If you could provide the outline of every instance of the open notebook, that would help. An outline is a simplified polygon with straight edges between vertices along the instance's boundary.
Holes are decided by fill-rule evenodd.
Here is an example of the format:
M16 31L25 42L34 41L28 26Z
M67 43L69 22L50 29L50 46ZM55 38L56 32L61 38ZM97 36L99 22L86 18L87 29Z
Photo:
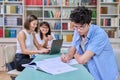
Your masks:
M60 59L60 57L55 57L57 58L52 58L41 60L43 61L38 61L32 62L28 64L24 64L21 66L33 68L34 69L43 71L47 73L49 73L55 75L63 73L73 71L78 69L71 66L71 65L75 64L79 64L75 61L77 60L72 59L74 60L72 60L68 63L63 63Z

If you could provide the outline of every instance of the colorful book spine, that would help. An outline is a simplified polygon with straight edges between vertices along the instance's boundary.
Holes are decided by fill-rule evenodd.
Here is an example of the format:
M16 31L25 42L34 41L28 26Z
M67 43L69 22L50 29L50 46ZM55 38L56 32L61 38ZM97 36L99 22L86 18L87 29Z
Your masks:
M15 29L5 29L5 37L10 38L16 38L17 30Z
M25 0L25 4L28 5L42 5L43 4L43 0Z
M93 11L92 9L92 18L96 18L97 17L96 13L97 15L96 10L95 8Z
M68 30L68 23L66 22L67 23L62 23L62 30Z
M3 30L4 29L0 28L0 38L3 37Z
M5 37L10 37L10 30L9 29L5 29Z
M10 31L10 36L11 38L15 38L16 36L16 30L12 29Z
M58 34L54 34L56 40L59 40L60 39L60 35Z
M63 36L63 40L66 42L72 42L72 40L73 34L64 34Z

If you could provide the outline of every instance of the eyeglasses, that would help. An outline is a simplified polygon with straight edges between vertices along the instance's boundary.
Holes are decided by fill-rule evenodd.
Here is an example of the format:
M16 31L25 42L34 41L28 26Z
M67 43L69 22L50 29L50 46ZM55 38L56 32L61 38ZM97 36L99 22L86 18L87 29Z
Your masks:
M86 26L88 24L84 24L79 26L77 25L75 25L75 28L78 29L83 30Z

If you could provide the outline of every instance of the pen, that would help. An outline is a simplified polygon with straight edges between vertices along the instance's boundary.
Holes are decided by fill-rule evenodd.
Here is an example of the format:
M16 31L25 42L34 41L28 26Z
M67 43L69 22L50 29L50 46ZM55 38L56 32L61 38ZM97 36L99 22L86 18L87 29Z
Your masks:
M62 58L65 59L66 59L65 53L62 53Z

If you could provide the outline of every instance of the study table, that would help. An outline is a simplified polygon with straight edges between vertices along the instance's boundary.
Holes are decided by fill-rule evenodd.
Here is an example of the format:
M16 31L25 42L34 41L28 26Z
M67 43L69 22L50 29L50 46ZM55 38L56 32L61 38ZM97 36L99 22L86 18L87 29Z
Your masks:
M72 71L60 74L54 75L47 73L46 73L42 71L40 71L27 67L14 79L17 80L94 80L92 76L83 65L79 64L76 64L71 66L75 67L79 69ZM42 55L37 55L35 59L34 60L36 61L49 58L56 57L60 56L60 54L48 55L44 55L46 54Z

